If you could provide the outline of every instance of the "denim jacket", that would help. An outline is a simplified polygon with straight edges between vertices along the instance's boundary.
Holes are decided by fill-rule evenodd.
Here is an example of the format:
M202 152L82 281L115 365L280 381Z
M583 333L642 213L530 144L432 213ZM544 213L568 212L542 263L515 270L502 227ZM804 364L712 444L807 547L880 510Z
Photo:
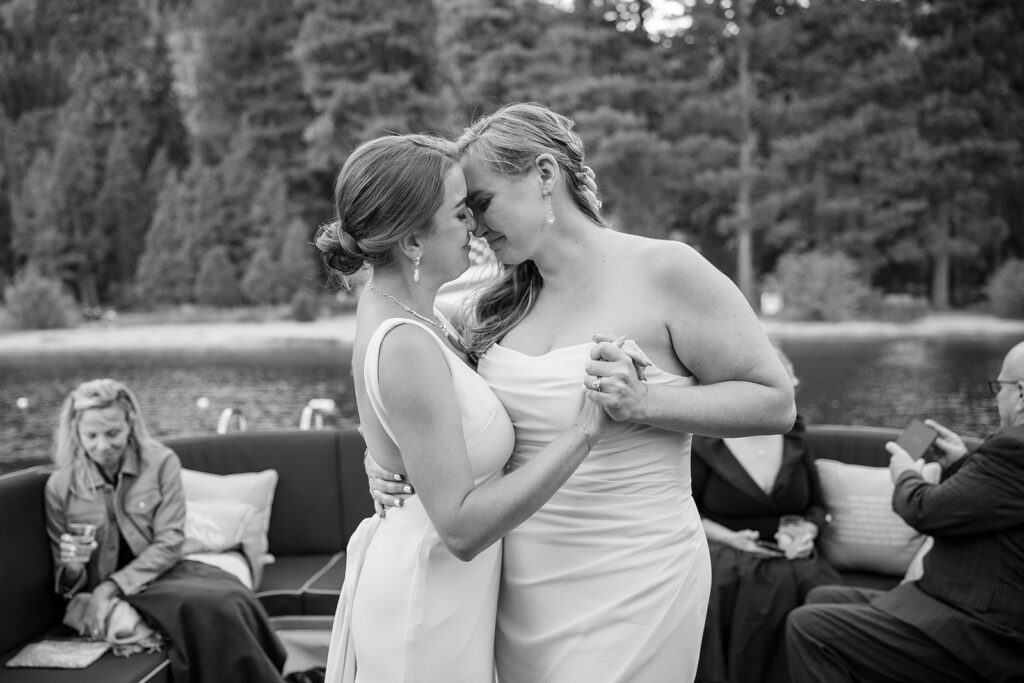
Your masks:
M77 490L71 468L63 468L54 472L47 481L45 494L47 529L55 570L55 590L69 596L82 589L90 590L107 578L114 581L125 595L135 594L181 560L186 511L179 458L170 449L159 446L147 448L143 457L138 447L129 447L115 484L107 483L90 459L88 463L95 490ZM59 538L73 521L97 524L96 541L98 545L79 580L67 587L59 560ZM120 569L116 569L119 545L118 530L136 558Z

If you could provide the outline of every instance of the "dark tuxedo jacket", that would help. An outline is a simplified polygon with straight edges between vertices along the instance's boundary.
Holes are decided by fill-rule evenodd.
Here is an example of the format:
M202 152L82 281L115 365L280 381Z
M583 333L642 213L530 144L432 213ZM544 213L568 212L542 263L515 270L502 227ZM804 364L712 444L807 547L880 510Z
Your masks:
M928 484L915 471L904 472L896 482L892 508L912 527L934 537L934 546L924 558L924 576L917 582L903 584L873 601L874 605L929 636L959 659L992 681L1024 681L1024 425L1002 430L948 469L939 485Z

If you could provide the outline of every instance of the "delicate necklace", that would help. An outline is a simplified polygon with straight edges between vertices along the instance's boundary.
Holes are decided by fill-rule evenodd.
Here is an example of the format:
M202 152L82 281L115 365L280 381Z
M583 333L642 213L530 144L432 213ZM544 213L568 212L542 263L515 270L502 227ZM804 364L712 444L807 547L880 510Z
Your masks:
M433 320L422 315L392 295L379 289L370 283L366 283L365 287L375 293L388 299L418 319L434 327L446 335L450 334L447 327L440 321L435 318Z

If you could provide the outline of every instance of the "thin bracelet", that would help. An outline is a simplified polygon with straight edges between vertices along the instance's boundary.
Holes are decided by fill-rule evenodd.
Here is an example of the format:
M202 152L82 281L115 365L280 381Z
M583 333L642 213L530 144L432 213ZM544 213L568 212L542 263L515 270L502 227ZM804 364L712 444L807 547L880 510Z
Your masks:
M577 422L573 424L579 427L583 432L585 436L588 447L588 452L592 450L591 438L589 432L583 424Z

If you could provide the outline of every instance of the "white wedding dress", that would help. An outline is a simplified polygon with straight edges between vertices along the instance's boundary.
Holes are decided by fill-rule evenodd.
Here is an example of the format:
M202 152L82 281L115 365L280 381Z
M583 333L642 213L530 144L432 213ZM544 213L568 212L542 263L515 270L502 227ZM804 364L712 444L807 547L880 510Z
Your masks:
M559 491L536 513L505 537L496 644L496 664L499 683L660 683L694 680L710 589L710 559L702 523L690 492L690 435L633 423L616 423ZM591 343L555 349L535 357L495 344L482 357L478 370L500 399L516 428L516 444L511 467L520 466L575 422L584 397L581 385ZM650 384L694 382L650 367L646 378Z
M503 544L497 542L468 563L458 560L447 550L427 516L418 496L412 496L383 520L375 516L362 522L348 544L345 579L332 633L326 680L330 683L493 683L495 615ZM394 438L381 400L378 373L379 348L384 336L398 324L419 325L438 341L448 362L462 414L464 438L477 485L501 475L513 446L514 434L505 411L485 382L423 324L400 317L383 322L369 341L364 367L365 383L373 408L388 434Z

